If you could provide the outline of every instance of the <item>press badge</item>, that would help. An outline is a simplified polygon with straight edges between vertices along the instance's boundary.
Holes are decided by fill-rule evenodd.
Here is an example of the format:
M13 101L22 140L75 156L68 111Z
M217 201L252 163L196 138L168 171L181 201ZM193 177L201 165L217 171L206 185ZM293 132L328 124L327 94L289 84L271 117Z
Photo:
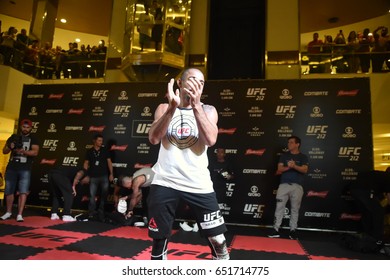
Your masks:
M99 166L99 161L95 161L95 165L98 166Z

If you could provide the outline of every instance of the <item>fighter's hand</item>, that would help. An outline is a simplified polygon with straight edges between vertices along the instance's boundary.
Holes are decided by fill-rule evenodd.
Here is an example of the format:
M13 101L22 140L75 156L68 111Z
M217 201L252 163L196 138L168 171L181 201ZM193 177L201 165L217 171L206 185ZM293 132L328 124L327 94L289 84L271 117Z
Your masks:
M130 212L129 210L125 216L126 219L128 219L132 217L133 216L133 212L131 209Z
M72 195L75 196L77 195L76 188L76 186L72 186Z
M189 97L190 104L193 108L194 107L201 104L201 97L203 90L203 82L199 81L197 78L193 77L192 77L188 79L186 85L189 87L184 88L184 89Z
M173 87L175 83L175 80L172 78L168 84L167 91L167 95L166 95L168 99L169 105L175 108L176 108L179 106L180 102L180 93L179 89L176 89L176 91L173 90Z

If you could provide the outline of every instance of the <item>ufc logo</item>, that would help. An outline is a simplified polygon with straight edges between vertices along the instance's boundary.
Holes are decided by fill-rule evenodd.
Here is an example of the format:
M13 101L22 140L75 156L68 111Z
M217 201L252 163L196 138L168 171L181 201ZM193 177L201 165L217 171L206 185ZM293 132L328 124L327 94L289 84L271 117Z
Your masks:
M295 105L288 106L278 105L276 109L276 113L277 113L281 114L280 113L284 114L289 113L295 113L295 110L297 106Z
M222 217L220 212L218 209L218 211L210 213L204 215L204 221L206 222L215 220Z
M326 125L322 126L318 125L309 125L307 129L307 133L312 134L319 134L317 133L325 134L327 133L326 129L329 127Z
M361 147L340 147L339 154L340 155L348 156L355 155L360 155L360 153Z
M78 163L79 157L64 157L63 164L77 165Z
M141 123L139 124L138 125L136 131L137 133L142 134L148 134L149 130L150 130L151 124Z
M266 92L267 88L248 88L247 93L247 95L251 96L251 95L255 96L256 95L265 95L265 90Z
M264 205L252 204L246 204L244 207L244 212L252 212L250 213L258 212L258 213L262 212L262 207L263 209Z
M33 126L32 124L33 129L38 129L39 123L41 122L33 122Z
M130 111L131 106L116 106L114 110L115 113L129 113Z
M233 192L234 190L235 183L226 183L226 190L229 191Z
M46 146L57 146L57 144L59 140L56 140L49 139L45 140L43 145Z
M93 97L107 97L107 94L108 90L95 90L93 93Z
M186 136L190 135L190 131L191 131L189 127L185 127L181 128L178 128L177 130L177 134L182 136Z

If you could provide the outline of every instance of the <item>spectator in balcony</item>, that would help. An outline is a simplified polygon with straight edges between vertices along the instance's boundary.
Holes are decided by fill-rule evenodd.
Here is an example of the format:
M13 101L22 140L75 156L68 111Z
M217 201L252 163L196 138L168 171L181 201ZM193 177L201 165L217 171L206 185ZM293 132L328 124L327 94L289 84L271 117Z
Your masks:
M154 21L154 17L153 15L149 13L149 6L145 4L144 6L145 8L145 13L140 14L139 21L138 19L137 26L137 30L139 33L139 41L141 49L141 52L144 51L144 45L151 41L152 29L153 26L155 22Z
M16 35L16 41L18 45L21 45L21 49L23 50L28 47L29 43L29 38L27 34L27 30L23 28L22 30L21 28L21 32Z
M373 38L371 34L370 36L370 32L369 28L364 28L363 32L359 38L359 47L358 51L361 70L362 73L368 73L370 69L370 49L373 44Z
M155 50L157 51L161 50L161 46L163 29L163 13L162 9L158 3L157 1L153 1L154 15L155 24L154 25L152 29L152 39L155 43Z
M324 43L323 43L322 47L322 51L323 55L322 56L322 60L324 64L323 71L325 73L330 73L332 69L331 70L332 66L333 50L335 44L333 41L333 37L330 35L325 35Z
M95 62L96 76L98 77L102 77L104 76L105 66L105 60L107 51L107 47L105 45L105 41L103 40L101 40L96 48L94 48L94 51L93 51L95 59L98 61Z
M31 45L29 45L27 49L25 51L25 55L23 61L23 69L25 73L34 77L36 77L37 71L37 67L39 63L39 50L40 52L39 45L39 41L37 40L33 40Z
M52 79L53 74L55 66L54 62L55 56L55 52L52 48L51 42L45 42L45 43L44 47L40 50L39 55L39 64L40 68L39 69L38 78L43 79Z
M356 73L359 69L359 58L356 52L358 51L359 47L360 47L359 42L357 35L355 31L351 31L348 36L347 39L347 51L345 55L344 56L348 64L348 72L351 73Z
M179 54L179 56L182 52L183 44L183 38L184 20L182 16L180 16L180 8L177 4L173 5L173 11L174 13L172 19L171 19L167 28L166 35L166 49L171 52L175 54Z
M384 26L380 26L373 31L374 41L374 45L371 51L372 51L371 55L372 63L372 71L375 73L382 72L384 62L388 60L389 56L390 55L386 53L390 48L389 43L390 45L390 38L388 34L388 28ZM379 34L378 32L380 29L381 33Z
M309 60L310 69L310 73L318 73L323 72L323 68L322 70L320 66L321 58L321 52L323 44L323 40L319 39L319 35L316 31L314 34L313 32L313 40L308 43L307 48Z
M14 46L15 48L17 30L16 28L11 26L8 30L2 37L2 41L0 45L0 52L3 56L3 60L5 65L12 65L12 60L14 53Z

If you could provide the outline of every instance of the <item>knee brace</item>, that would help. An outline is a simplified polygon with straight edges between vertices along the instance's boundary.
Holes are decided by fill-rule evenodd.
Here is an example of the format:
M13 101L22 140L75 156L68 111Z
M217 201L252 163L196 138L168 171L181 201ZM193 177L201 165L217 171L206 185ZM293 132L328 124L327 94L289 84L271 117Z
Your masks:
M220 235L209 237L208 236L209 246L210 246L213 257L213 259L220 260L227 260L229 259L229 255L226 243L226 240L223 234L220 234Z
M167 248L168 240L166 239L153 239L153 243L151 256L151 260L167 260Z

